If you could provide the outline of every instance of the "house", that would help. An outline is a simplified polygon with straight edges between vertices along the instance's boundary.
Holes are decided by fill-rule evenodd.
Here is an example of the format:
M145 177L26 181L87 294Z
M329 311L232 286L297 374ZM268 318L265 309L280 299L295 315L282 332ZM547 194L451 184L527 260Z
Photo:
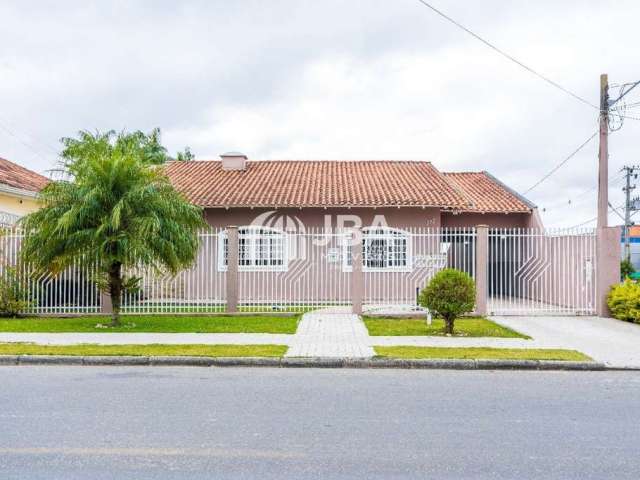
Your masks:
M295 257L288 232L318 232L339 231L352 226L362 227L364 238L364 269L370 271L414 272L417 267L411 259L420 258L435 262L440 258L458 259L457 268L471 269L473 245L460 235L455 242L445 239L429 243L427 229L473 227L482 224L492 227L541 227L536 206L509 188L487 172L442 173L428 161L249 161L245 155L238 153L221 154L221 160L209 161L170 162L166 167L166 172L174 186L192 202L204 208L206 221L213 227L220 229L233 225L238 227L240 239L239 265L243 271L288 270L290 259ZM349 246L336 245L322 253L324 259L341 258L343 272L351 270ZM226 243L221 243L225 254L218 256L218 270L226 270ZM409 238L410 232L420 230L422 237Z
M13 224L18 218L35 210L38 208L38 197L39 191L47 185L49 179L37 173L3 158L0 158L0 224L7 225Z

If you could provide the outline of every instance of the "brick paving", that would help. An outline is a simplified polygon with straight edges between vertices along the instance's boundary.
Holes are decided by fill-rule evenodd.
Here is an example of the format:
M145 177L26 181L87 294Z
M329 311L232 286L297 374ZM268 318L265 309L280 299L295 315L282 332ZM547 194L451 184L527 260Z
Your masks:
M307 312L302 318L297 331L293 337L286 357L331 357L368 358L375 354L370 344L371 339L363 322L358 315L331 311Z

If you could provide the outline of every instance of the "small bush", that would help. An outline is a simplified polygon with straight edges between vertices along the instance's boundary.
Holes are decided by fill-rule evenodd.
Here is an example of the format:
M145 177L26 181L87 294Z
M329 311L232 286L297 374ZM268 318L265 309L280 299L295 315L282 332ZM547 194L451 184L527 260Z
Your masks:
M634 269L633 265L629 259L625 259L620 262L620 266L621 280L623 280L630 276L631 274L635 272L635 267Z
M453 334L455 319L465 313L472 311L474 307L476 291L474 280L467 273L454 269L445 269L440 271L435 275L424 289L420 292L418 300L420 305L441 316L445 322L445 334Z
M607 303L614 318L631 322L640 323L640 284L628 279L621 284L613 286L608 294Z
M16 317L31 306L31 302L29 299L29 290L26 288L25 283L20 277L15 268L9 267L5 267L5 271L0 276L0 316Z

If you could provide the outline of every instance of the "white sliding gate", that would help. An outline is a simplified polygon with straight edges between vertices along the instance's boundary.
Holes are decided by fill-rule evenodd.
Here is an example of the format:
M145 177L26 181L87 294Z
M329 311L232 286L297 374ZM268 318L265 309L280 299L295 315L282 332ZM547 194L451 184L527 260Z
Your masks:
M596 236L593 230L493 229L489 233L488 271L489 313L497 315L558 315L595 314L596 278Z

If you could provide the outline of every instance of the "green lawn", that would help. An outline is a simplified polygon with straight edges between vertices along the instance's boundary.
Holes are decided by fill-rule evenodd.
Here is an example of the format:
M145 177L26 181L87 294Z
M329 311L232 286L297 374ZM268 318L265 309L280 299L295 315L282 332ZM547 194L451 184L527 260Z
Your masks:
M288 347L284 345L203 345L197 344L175 345L156 344L144 345L100 345L92 344L70 345L39 345L27 343L0 343L0 355L56 355L79 356L191 356L214 357L283 357Z
M198 333L268 333L291 334L295 333L299 320L299 316L214 316L132 315L127 315L122 317L123 326L115 328L96 328L97 324L109 324L109 318L102 316L90 316L67 318L32 317L13 319L0 319L0 332L133 332Z
M364 317L363 320L371 336L443 336L444 323L442 319L434 318L431 326L427 325L426 319L408 318ZM454 336L469 337L489 337L522 338L529 339L529 337L520 333L481 317L466 317L455 320Z
M398 346L400 347L373 347L378 356L385 357L408 359L503 359L526 360L554 360L577 361L591 361L591 358L575 350L551 349L519 349L478 347L472 348L418 347Z

